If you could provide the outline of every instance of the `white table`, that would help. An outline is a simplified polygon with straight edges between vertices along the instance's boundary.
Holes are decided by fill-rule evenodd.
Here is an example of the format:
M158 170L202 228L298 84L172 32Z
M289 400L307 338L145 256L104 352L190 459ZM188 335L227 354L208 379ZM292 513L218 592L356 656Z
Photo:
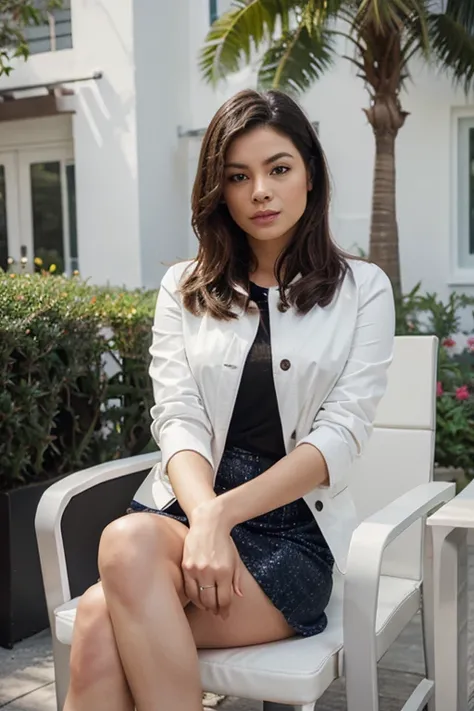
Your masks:
M468 571L467 536L469 529L474 529L474 482L471 482L462 492L444 505L427 519L428 530L427 543L432 546L432 579L433 600L425 600L432 610L434 659L430 660L435 674L435 689L436 711L468 711L467 632L468 610Z

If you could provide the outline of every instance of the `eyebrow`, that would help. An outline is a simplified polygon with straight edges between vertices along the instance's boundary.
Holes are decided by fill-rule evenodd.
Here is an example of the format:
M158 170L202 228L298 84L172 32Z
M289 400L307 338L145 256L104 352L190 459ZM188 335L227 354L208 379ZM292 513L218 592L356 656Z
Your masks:
M294 158L294 156L287 152L280 152L264 160L263 163L264 165L268 165L275 162L280 159L286 157L290 158ZM245 164L236 162L225 163L225 168L229 168L248 169L249 166Z

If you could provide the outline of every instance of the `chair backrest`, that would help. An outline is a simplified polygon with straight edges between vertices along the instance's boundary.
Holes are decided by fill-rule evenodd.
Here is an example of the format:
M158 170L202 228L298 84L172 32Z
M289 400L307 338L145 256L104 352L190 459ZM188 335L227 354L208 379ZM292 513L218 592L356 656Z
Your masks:
M438 339L433 336L395 337L394 359L389 369L387 390L378 408L374 431L366 450L356 464L351 476L350 489L355 501L359 519L363 519L418 485L432 480L433 473L436 415L436 380ZM387 549L383 563L383 574L415 579L421 579L422 522L417 522Z

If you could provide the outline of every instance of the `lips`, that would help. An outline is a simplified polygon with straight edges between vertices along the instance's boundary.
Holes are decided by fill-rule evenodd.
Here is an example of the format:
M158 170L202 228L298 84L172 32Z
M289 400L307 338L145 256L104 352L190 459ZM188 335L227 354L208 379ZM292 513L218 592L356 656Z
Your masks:
M280 213L275 211L266 211L257 213L252 217L252 221L258 224L264 225L265 224L269 224L275 221L279 217Z

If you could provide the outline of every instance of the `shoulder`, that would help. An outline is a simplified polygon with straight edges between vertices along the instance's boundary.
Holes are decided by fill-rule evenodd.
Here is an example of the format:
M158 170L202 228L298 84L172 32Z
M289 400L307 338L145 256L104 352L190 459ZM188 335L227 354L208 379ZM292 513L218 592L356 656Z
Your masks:
M375 264L356 259L357 260L348 260L349 268L342 287L348 297L357 304L357 320L362 325L375 325L378 330L386 335L387 340L393 339L396 320L394 295L390 280L384 271Z
M196 264L196 260L188 260L176 263L167 270L161 281L161 287L163 287L172 293L177 293L182 280L192 272L192 268Z
M373 263L354 258L355 259L347 259L348 269L344 281L350 280L355 287L359 297L371 297L381 292L383 292L393 300L393 292L391 283L385 272L379 267Z

